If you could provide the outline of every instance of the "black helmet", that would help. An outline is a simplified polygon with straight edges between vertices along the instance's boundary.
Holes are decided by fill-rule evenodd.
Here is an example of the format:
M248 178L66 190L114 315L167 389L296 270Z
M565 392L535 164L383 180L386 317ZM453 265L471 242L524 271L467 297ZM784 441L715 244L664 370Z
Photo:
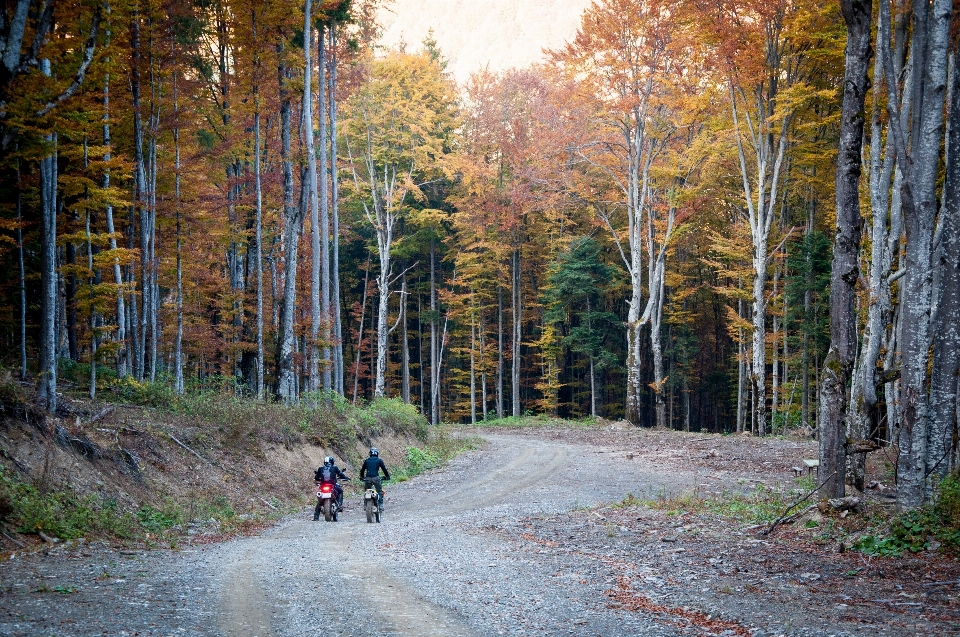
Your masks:
M369 452L371 457L378 457L379 455L379 450L375 447L371 447Z
M326 456L324 460L324 464L327 465L333 465L335 461L333 457L331 456Z

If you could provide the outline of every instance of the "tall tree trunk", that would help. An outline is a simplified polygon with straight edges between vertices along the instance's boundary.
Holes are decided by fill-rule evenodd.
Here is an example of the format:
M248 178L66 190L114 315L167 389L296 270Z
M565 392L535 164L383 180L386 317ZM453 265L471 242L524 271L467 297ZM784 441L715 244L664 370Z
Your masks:
M323 365L322 374L322 386L329 402L329 394L333 389L333 374L331 352L332 333L331 296L330 214L328 196L327 141L327 112L326 51L324 30L321 26L318 37L318 110L320 141L319 166L318 173L320 181L319 197L320 201L320 258L321 262L320 281L321 324L323 345L322 352Z
M937 182L946 78L947 53L952 1L934 0L932 6L918 0L914 5L913 30L910 61L913 79L908 147L906 132L902 129L892 65L888 55L884 65L889 93L888 106L898 161L905 173L901 190L906 238L906 272L902 284L904 292L903 324L908 327L901 335L902 369L902 424L899 443L897 505L901 510L921 507L927 496L930 464L928 441L930 426L929 402L926 393L929 377L932 298L932 242L937 209ZM889 26L889 5L881 3L881 19Z
M738 357L737 355L738 367L737 404L736 429L736 433L743 433L745 428L745 416L744 409L746 388L746 355L743 330L738 328ZM743 318L743 300L738 298L737 303L737 311L738 317Z
M482 418L485 422L488 417L487 392L486 346L485 345L485 329L483 317L483 307L481 303L479 315L479 338L480 358L481 380L481 392Z
M65 260L68 273L64 278L64 288L65 322L67 341L67 355L70 360L78 362L79 358L77 336L77 308L75 267L76 263L76 245L73 241L69 241L64 245ZM78 221L76 213L71 213L71 221Z
M176 226L175 230L176 254L176 332L174 346L174 391L179 395L184 394L183 355L183 282L182 249L181 163L179 107L177 75L174 74L174 117L175 121L173 132L175 151L175 196ZM262 358L262 348L260 354Z
M869 60L872 53L870 45L872 0L841 0L841 9L847 29L844 88L842 101L839 150L836 175L836 193L837 227L833 251L830 294L830 325L831 343L821 374L819 409L819 459L818 478L824 485L824 493L833 497L843 497L845 489L847 402L848 386L857 351L857 318L855 310L856 283L859 277L858 259L861 236L859 186L861 171L861 154L864 126L864 107L868 81Z
M146 328L152 297L150 278L150 226L145 163L143 148L143 124L142 119L140 66L141 62L140 17L136 11L131 21L131 42L132 50L131 73L131 95L133 111L134 145L134 184L135 196L134 201L135 215L139 215L139 239L141 280L140 285L140 297L143 311L136 329L135 340L135 362L134 375L136 379L142 381L146 370L145 357L147 352L146 343ZM137 305L134 301L134 313Z
M20 293L20 372L19 376L21 381L26 381L28 374L27 347L26 343L27 335L26 325L27 315L27 305L23 240L22 227L22 186L19 159L16 163L17 185L17 236L18 258Z
M498 311L497 315L498 319L498 355L496 377L496 406L497 418L502 419L504 416L504 373L505 369L504 362L504 346L503 315L504 311L502 295L503 287L498 285Z
M329 28L330 51L329 98L330 128L330 160L332 235L333 239L332 252L332 269L331 273L332 285L332 296L334 364L334 379L335 391L342 395L344 394L344 364L342 318L339 276L339 192L337 148L337 22L332 21Z
M389 350L389 336L390 330L388 326L389 312L389 297L390 257L389 248L380 251L380 271L378 275L378 294L377 329L376 364L376 371L374 391L374 397L386 397L386 383L387 361Z
M131 371L135 379L142 380L143 374L143 354L141 338L139 296L136 291L136 271L135 266L132 262L127 268L126 274L127 288L130 292L129 310L126 317L128 327L127 331L130 336L131 344L130 350L132 358L131 363ZM137 228L136 205L131 205L129 209L130 215L128 237L128 249L132 252L135 248L135 238L137 234ZM134 200L137 195L134 191Z
M256 283L256 346L257 350L256 375L256 395L258 400L262 400L264 396L264 350L263 333L264 329L263 312L263 274L262 243L263 239L262 226L262 194L261 171L261 144L259 98L255 96L257 103L254 118L255 152L254 164L255 180L255 253Z
M276 393L279 398L286 403L293 403L296 399L296 377L293 364L294 360L295 335L294 331L296 306L296 280L299 225L303 219L293 204L293 166L291 156L291 101L287 84L289 72L285 64L281 62L278 69L280 88L281 146L281 160L283 173L284 221L283 233L284 249L284 292L281 310L278 343L276 382L277 386ZM282 45L278 45L278 52L282 57ZM301 197L301 211L303 206Z
M589 355L589 381L590 393L591 415L594 419L598 416L597 407L597 401L595 377L595 357L592 349ZM586 297L586 314L587 330L589 334L592 334L592 322L590 297L589 293Z
M401 364L402 368L401 373L402 377L401 388L401 393L402 399L405 404L410 404L410 359L408 337L407 310L408 300L406 270L403 272L402 277L400 304L400 308L402 329L401 338L401 353L402 359Z
M873 223L869 226L871 250L867 317L863 330L861 350L851 383L850 411L847 433L848 438L864 439L871 435L878 420L878 389L877 366L882 346L886 338L886 327L891 321L892 307L889 278L895 249L899 250L900 222L899 198L895 184L891 203L891 182L895 167L893 141L888 134L884 150L880 100L882 87L884 48L889 46L888 38L884 38L885 28L877 29L874 66L873 119L871 128L870 171L870 199ZM849 457L847 463L847 482L862 490L865 476L865 454L856 454ZM890 241L895 233L896 243Z
M519 250L515 249L513 255L512 284L512 294L513 342L511 385L512 395L512 412L514 417L518 418L522 415L520 393L521 348L522 332L522 326L520 258Z
M39 394L43 408L54 414L57 408L57 356L56 329L57 295L56 246L57 228L57 134L52 132L45 137L47 155L40 160L41 218L41 307L39 381ZM50 61L45 59L41 61L41 69L44 75L50 76Z
M91 232L92 214L89 204L89 190L85 194L85 229L87 264L87 286L89 309L90 346L91 350L90 361L90 379L89 396L91 400L96 400L97 378L97 359L96 361L98 343L97 326L97 306L95 296L95 281L97 277L94 268L94 249ZM88 139L84 134L83 145L84 170L85 176L89 169Z
M780 391L780 365L779 354L780 316L774 313L772 319L772 377L771 400L771 414L770 435L776 435L777 416L779 407L778 402ZM774 270L772 299L777 299L779 288L780 269L778 265Z
M117 333L116 337L118 345L117 356L117 375L122 378L128 374L128 352L126 340L126 311L125 306L124 283L119 258L115 258L113 265L114 282L117 290L116 313ZM104 162L106 166L102 180L102 186L104 190L109 189L111 176L109 165L111 158L111 140L109 108L109 73L105 75L103 93L103 128ZM106 213L105 217L107 230L109 237L109 245L112 252L116 254L117 246L112 203L107 202L106 207ZM108 42L110 32L108 28Z
M946 172L943 202L937 234L939 239L934 261L936 310L934 314L934 343L930 393L931 424L928 439L929 472L934 478L934 485L943 479L953 467L958 415L958 379L960 375L960 75L954 62L952 71L948 127Z
M475 355L476 345L476 326L472 318L471 320L470 362L470 400L471 424L476 424L476 359Z
M308 345L309 369L309 391L317 391L320 387L320 352L319 347L321 319L321 301L320 297L321 277L321 229L319 215L317 160L314 141L314 123L312 103L312 68L311 55L313 39L312 18L312 0L305 0L303 48L304 52L304 79L302 105L302 120L305 142L309 195L311 234L311 262L312 266L311 287L311 320L310 337Z
M433 397L440 394L435 387L439 379L438 358L437 306L436 281L436 258L435 241L431 237L430 250L430 354L431 358L430 385L431 398L430 405L430 424L438 424L439 412L438 406L434 404Z

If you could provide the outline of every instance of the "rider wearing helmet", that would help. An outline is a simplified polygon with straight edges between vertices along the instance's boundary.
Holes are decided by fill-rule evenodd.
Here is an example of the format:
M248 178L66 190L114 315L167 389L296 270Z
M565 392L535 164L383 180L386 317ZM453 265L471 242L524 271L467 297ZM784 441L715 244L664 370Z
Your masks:
M379 456L379 450L375 447L371 447L368 458L364 462L361 467L359 477L367 483L375 486L379 497L378 507L382 509L383 505L383 492L381 478L378 472L383 471L383 479L390 480L390 475L383 461Z
M338 477L348 481L350 479L336 466L334 458L331 455L324 458L324 464L315 471L315 480L317 483L328 482L333 482L334 494L338 511L342 511L343 495L343 489L337 482ZM318 499L314 517L315 521L319 519L321 505Z

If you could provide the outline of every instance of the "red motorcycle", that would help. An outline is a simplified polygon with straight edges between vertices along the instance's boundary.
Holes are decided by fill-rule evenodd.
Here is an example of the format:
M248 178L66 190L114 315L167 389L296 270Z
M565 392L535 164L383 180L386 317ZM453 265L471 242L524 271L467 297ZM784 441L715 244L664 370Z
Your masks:
M317 503L314 516L314 520L318 520L322 510L325 521L338 521L338 506L335 485L331 482L316 482L317 490Z

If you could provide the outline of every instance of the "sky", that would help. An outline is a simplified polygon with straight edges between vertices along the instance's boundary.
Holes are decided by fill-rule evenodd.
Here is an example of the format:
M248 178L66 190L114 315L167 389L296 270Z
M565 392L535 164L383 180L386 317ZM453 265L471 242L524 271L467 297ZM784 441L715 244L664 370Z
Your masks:
M499 72L508 68L526 66L543 59L542 49L559 47L574 37L579 26L581 14L592 0L395 0L380 12L380 21L384 31L381 44L393 49L403 42L412 50L419 49L430 28L440 49L449 62L448 69L460 83L465 82L472 73L488 65L491 71Z

